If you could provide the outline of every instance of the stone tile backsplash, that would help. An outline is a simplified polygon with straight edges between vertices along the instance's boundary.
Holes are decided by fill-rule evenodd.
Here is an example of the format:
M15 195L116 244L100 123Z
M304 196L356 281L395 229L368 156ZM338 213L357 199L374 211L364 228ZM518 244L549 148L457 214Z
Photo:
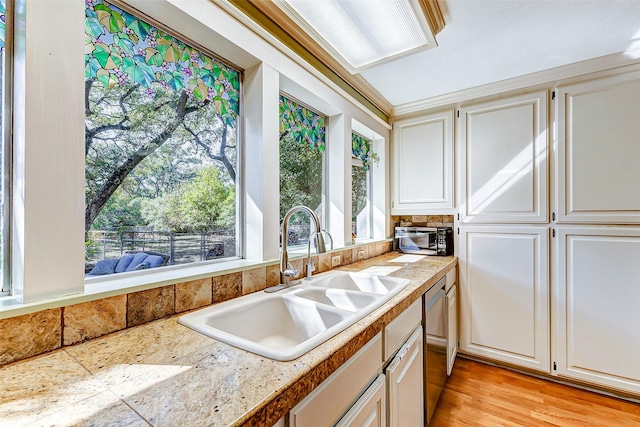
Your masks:
M0 366L54 350L63 346L68 346L175 314L203 307L261 290L279 284L279 263L266 266L146 290L33 313L0 320ZM341 266L392 251L392 241L368 244L314 256L315 274L332 270L332 257L339 255ZM290 262L304 276L306 259L296 259Z
M396 226L416 226L439 227L453 227L454 219L454 215L405 215L401 216L392 216L390 217L392 229Z

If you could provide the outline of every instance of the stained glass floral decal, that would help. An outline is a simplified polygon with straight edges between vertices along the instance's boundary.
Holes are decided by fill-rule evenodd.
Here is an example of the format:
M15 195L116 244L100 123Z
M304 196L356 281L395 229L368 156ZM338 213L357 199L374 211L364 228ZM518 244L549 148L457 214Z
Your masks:
M282 139L286 134L290 134L299 144L303 144L320 151L321 153L325 151L325 118L319 115L313 111L281 95L279 102L279 113L280 121L279 125L280 139Z
M198 103L212 102L228 124L233 127L239 113L239 73L216 60L184 44L185 43L104 0L85 0L86 9L85 30L85 78L90 79L95 78L108 88L124 84L131 81L147 89L149 96L154 96L154 85L161 85L166 89L186 92L191 102Z
M377 163L379 160L378 155L371 148L371 142L368 140L356 134L352 134L352 153L355 157L360 159L362 163L365 170L369 170L372 163L373 162Z
M0 51L3 51L5 47L6 25L6 0L0 0Z

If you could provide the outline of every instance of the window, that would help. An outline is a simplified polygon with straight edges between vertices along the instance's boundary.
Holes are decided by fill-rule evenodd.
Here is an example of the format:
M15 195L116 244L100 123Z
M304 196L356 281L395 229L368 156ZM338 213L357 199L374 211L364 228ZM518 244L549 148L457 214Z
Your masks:
M317 214L321 224L324 224L324 205L323 201L324 187L324 176L325 128L326 118L309 108L293 100L281 95L279 105L280 123L279 127L280 137L280 223L288 210L297 205L307 206ZM307 214L297 213L291 217L289 223L287 244L292 245L298 245L307 244L311 229L311 221Z
M352 236L357 239L367 239L372 237L372 232L371 173L370 169L371 163L377 161L377 154L371 150L371 141L353 132L352 138Z
M86 178L85 195L86 271L101 259L117 259L126 252L150 251L165 255L168 264L182 264L207 260L234 257L239 254L237 220L239 208L237 193L240 72L220 61L126 11L101 0L86 0L85 30L85 130Z
M10 239L10 208L11 168L12 156L10 130L11 116L7 106L11 105L11 91L6 89L11 87L9 83L11 66L9 62L9 56L7 50L12 42L9 29L11 24L8 20L11 16L7 11L7 0L0 0L0 118L0 167L3 179L0 185L0 216L2 223L0 231L0 295L7 295L10 291L9 249Z

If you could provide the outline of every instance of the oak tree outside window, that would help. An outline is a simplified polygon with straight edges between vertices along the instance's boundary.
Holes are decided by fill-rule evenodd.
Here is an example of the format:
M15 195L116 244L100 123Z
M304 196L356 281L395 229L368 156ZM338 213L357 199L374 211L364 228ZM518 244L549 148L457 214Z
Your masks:
M11 15L7 11L7 0L0 0L0 129L0 167L3 179L0 185L0 220L2 224L0 232L0 296L9 294L10 290L9 252L10 232L10 200L12 154L11 145L11 115L8 107L11 103L10 75L7 71L11 69L10 56L6 49L10 47L12 40L9 19Z
M240 72L222 61L120 8L101 0L86 0L85 32L85 129L86 179L85 195L86 271L99 260L117 258L126 252L153 251L169 257L168 265L239 256L237 220L239 207L236 188L238 177L238 131L240 88Z
M372 192L371 183L371 173L370 168L373 162L377 162L377 154L371 150L371 141L357 134L352 133L352 211L351 215L352 223L352 234L357 239L367 239L372 237L372 209L371 196Z
M307 206L317 214L321 224L325 223L324 203L323 198L325 185L324 181L324 155L326 144L326 118L308 107L281 94L279 106L280 122L279 126L280 136L280 223L288 210L297 205ZM310 219L306 213L296 213L291 218L289 223L287 244L292 245L298 245L307 244L311 229Z

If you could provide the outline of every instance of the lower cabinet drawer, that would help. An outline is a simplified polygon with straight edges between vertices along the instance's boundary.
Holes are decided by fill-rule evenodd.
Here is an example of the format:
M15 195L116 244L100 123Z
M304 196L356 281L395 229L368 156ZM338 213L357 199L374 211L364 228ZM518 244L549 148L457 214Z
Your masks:
M386 376L381 373L365 392L338 423L336 427L386 427Z
M381 373L382 361L382 334L379 333L343 365L290 411L290 427L327 427L335 424L362 394L367 387L376 376Z
M421 322L422 320L422 298L420 298L385 327L384 332L384 354L383 358L385 362L389 360L402 345Z

